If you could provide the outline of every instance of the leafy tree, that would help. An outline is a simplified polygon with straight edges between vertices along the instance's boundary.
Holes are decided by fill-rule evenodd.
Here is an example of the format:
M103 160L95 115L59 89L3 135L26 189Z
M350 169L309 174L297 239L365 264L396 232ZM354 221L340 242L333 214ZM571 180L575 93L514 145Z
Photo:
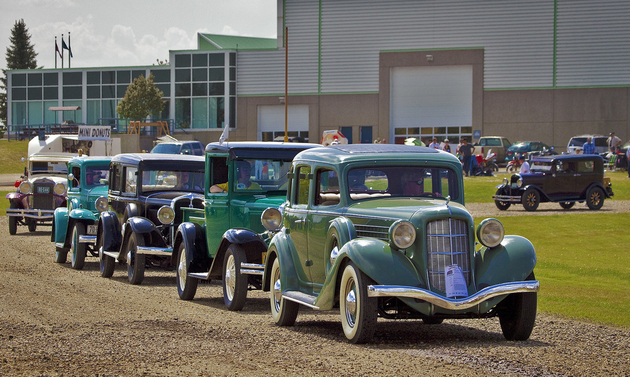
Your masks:
M145 120L150 115L159 115L164 108L165 104L162 98L164 93L156 87L153 81L154 77L152 73L146 79L142 75L135 79L128 87L124 97L120 101L116 109L117 112L122 118L134 120Z
M37 69L36 55L38 55L35 51L34 45L30 42L31 35L30 35L23 19L15 22L11 32L10 41L10 45L6 50L6 62L7 69ZM0 107L0 119L7 125L7 98L6 93L7 81L6 70L3 69L0 81Z

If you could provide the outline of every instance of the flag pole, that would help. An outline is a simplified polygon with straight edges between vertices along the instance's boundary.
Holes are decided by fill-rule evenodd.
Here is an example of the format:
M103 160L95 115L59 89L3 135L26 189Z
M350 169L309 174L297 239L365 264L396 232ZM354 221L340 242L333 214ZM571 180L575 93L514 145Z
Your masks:
M69 54L68 61L68 68L70 68L71 58L72 58L71 45L70 36L70 32L68 32L68 36L69 40L68 45Z
M63 53L64 53L63 49L64 50L63 46L64 42L63 37L63 32L62 34L62 41L61 58L61 68L63 71L64 63L63 65L64 60Z
M288 27L285 27L285 127L284 142L288 142Z
M57 69L57 57L58 51L57 38L55 35L55 53L54 51L55 59L55 69Z

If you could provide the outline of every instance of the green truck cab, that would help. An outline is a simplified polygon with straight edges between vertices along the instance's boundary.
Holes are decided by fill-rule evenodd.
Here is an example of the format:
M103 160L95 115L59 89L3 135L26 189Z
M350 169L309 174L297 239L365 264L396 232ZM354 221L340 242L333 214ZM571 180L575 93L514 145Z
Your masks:
M343 332L351 343L360 343L372 340L378 317L394 319L419 319L429 324L439 324L445 319L499 317L504 336L510 340L523 340L528 338L534 326L539 285L533 276L536 257L533 245L524 237L504 235L503 225L497 219L486 219L475 228L473 218L465 207L461 162L451 154L424 147L380 144L331 146L303 151L294 158L290 172L287 200L280 211L269 209L262 219L270 231L276 231L267 249L263 289L270 292L271 315L278 326L294 325L300 305L317 310L340 309ZM266 221L265 217L272 219L281 216L279 221Z
M314 144L265 142L232 142L228 143L211 143L206 146L205 154L206 172L204 209L184 208L183 219L174 238L172 262L176 266L178 295L182 300L190 300L194 298L199 280L221 279L223 283L224 302L229 310L240 310L244 307L248 288L262 289L262 278L268 239L261 221L262 212L269 207L276 208L286 201L287 173L296 154L305 149L319 146Z

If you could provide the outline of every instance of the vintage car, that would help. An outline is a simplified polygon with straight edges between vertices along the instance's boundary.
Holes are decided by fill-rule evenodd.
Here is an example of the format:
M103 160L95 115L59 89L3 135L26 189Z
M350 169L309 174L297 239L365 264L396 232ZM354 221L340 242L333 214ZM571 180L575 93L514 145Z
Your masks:
M513 235L505 236L502 224L497 219L484 219L475 230L474 220L465 207L461 162L452 154L424 147L381 144L332 146L303 151L294 158L290 172L287 200L280 210L268 209L262 217L269 230L277 230L268 247L263 290L269 290L272 317L278 326L294 325L300 304L318 310L340 309L343 333L351 343L371 341L379 317L391 319L421 319L428 324L439 324L445 319L499 317L503 335L510 340L523 340L529 337L535 322L539 284L534 275L536 256L533 245L525 238ZM477 251L475 238L481 243Z
M67 189L67 206L55 208L51 239L55 244L56 252L55 263L65 263L69 250L71 254L71 267L79 270L83 268L85 259L88 253L92 256L98 257L98 249L96 243L99 217L101 212L108 210L108 189L109 165L111 157L92 157L84 156L74 158L68 162Z
M501 210L507 210L512 203L522 204L526 211L535 211L541 202L558 202L563 209L569 209L574 206L575 202L585 202L590 210L597 210L602 207L605 199L613 196L612 186L609 178L604 176L604 159L598 155L573 155L542 156L532 158L530 162L530 173L512 175L510 179L505 178L502 184L496 187L497 191L493 198L497 207Z
M261 289L265 255L269 239L261 222L261 214L269 207L276 208L286 200L287 173L295 155L305 149L320 146L315 144L264 142L232 142L228 143L209 143L206 148L206 175L209 189L205 192L205 209L185 209L184 221L179 228L175 239L173 261L177 267L177 288L180 299L189 300L194 298L199 280L222 279L224 302L229 310L241 310L245 304L248 287Z
M198 156L146 153L138 154L121 154L114 157L110 164L108 195L110 210L101 213L97 238L99 249L100 272L102 277L112 277L116 262L127 264L128 281L132 284L141 284L144 278L146 265L153 267L169 267L175 231L182 221L184 208L203 208L204 176L204 157Z
M6 195L10 203L9 207L6 211L9 221L9 234L16 235L18 225L27 225L30 232L35 232L38 225L52 225L53 215L56 208L66 206L67 186L67 162L78 155L67 153L55 153L49 152L34 154L29 156L23 179L18 186L17 191Z

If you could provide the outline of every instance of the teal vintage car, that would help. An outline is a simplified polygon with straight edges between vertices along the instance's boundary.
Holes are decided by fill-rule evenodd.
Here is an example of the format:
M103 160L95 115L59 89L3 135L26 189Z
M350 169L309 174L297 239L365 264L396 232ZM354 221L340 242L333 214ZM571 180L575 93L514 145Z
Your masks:
M75 269L82 269L87 255L98 257L98 251L96 244L98 225L100 213L108 209L107 188L109 173L109 164L112 157L94 157L83 156L73 158L68 162L67 187L67 206L56 208L53 217L53 227L51 239L55 244L56 251L55 262L65 264L69 250L71 254L71 266Z
M499 317L503 334L507 340L527 340L535 324L539 283L534 276L536 257L534 246L521 236L506 236L502 225L497 219L486 219L475 229L473 218L465 207L461 162L451 154L423 147L400 145L372 144L368 145L339 145L306 150L296 156L290 169L287 202L279 209L268 209L262 216L270 231L277 231L268 247L263 286L269 292L273 320L280 326L294 325L300 304L319 311L339 307L344 334L351 343L367 342L373 338L378 317L396 319L418 318L429 324L439 324L445 319Z

